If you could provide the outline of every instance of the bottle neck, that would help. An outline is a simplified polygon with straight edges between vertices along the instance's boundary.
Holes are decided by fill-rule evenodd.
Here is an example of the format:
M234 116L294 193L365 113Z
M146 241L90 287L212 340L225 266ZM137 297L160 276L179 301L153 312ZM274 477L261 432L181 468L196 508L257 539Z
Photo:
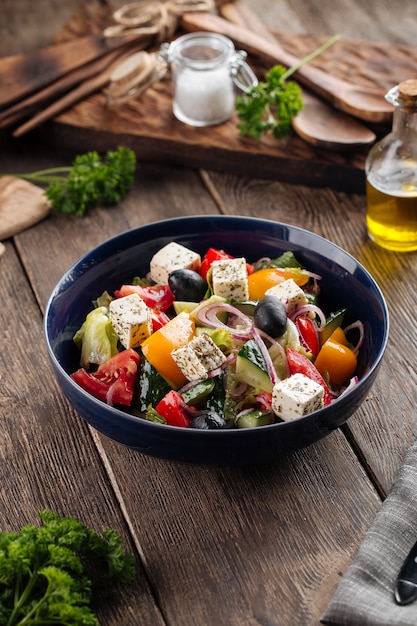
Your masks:
M406 135L413 131L417 133L417 102L415 105L411 106L400 105L395 107L393 115L392 131L396 134L401 135Z

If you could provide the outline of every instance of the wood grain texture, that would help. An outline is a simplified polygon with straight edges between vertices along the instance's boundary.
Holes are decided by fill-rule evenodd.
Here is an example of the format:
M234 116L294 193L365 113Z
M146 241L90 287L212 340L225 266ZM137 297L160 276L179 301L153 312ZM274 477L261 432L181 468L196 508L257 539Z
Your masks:
M176 626L207 624L258 625L280 617L290 624L295 615L299 624L315 624L337 585L340 572L349 564L381 502L342 433L337 431L320 444L283 460L263 466L234 469L181 466L140 455L97 435L92 438L122 509L126 524L142 558L150 584L166 622ZM15 237L15 244L35 295L42 310L57 279L80 254L115 233L152 220L190 214L209 214L224 210L207 189L208 181L182 168L140 165L133 191L117 209L96 209L82 219L53 215L40 225ZM44 436L53 437L51 442L35 437L40 415L33 400L22 412L28 424L17 429L34 441L32 455L26 461L16 489L33 494L25 513L29 518L44 501L46 491L57 508L80 514L98 524L102 517L118 529L120 523L111 507L117 508L92 445L90 431L68 406L52 382L46 394L36 377L34 383L50 428ZM135 623L131 611L137 611L144 623L159 623L134 603L142 600L142 586L138 583L136 602L121 596L112 612L103 607L106 626ZM14 320L12 333L23 321L25 328L19 343L23 358L15 364L20 371L27 363L25 348L30 331L33 349L39 356L40 326L34 335L24 320ZM45 168L53 157L45 147L32 145L24 150L27 168L35 153L38 165ZM243 179L241 188L231 179L231 195L241 202L254 184ZM16 499L11 498L7 515L20 520ZM40 477L51 467L55 468L52 479L32 478L37 464ZM74 477L63 460L72 457L77 473ZM9 292L21 268L10 271L10 280ZM29 317L40 310L32 303L25 307ZM14 486L12 465L3 479ZM13 159L13 144L7 157L9 168ZM0 155L0 166L5 167L6 155ZM316 511L313 503L318 500L324 505ZM15 453L19 459L25 448L19 447ZM264 193L255 194L263 204ZM282 197L283 211L289 201ZM224 200L228 206L230 198L224 193ZM9 307L3 314L9 319Z
M37 523L38 512L43 509L52 509L63 515L73 515L100 533L106 528L115 528L122 536L125 548L136 554L137 573L135 594L129 589L99 596L96 610L103 624L134 626L163 623L145 573L112 490L108 488L104 469L87 427L66 403L51 375L42 330L42 318L29 284L23 277L22 268L11 243L6 242L6 251L1 260L0 302L0 326L2 330L2 344L13 350L13 355L3 348L0 354L1 385L0 390L0 426L1 430L0 463L1 502L0 513L0 529L5 530L17 530L23 524ZM36 240L32 235L33 246L37 247ZM67 462L68 458L74 459L72 465Z
M416 256L390 253L375 247L367 238L365 227L365 201L362 195L262 178L211 170L198 172L168 164L149 164L141 153L134 188L121 205L112 209L96 208L83 219L55 215L6 242L6 251L0 259L0 323L4 348L0 353L0 486L0 528L14 528L33 519L43 505L78 516L98 530L111 525L121 532L125 543L137 552L138 574L134 588L113 595L111 604L101 597L99 615L102 626L171 625L319 626L319 618L379 508L381 499L392 484L408 446L416 435L415 310ZM178 215L219 213L234 215L254 215L301 226L329 238L356 256L376 277L387 300L391 316L390 343L379 374L367 400L343 428L317 444L274 463L256 467L232 468L202 468L178 465L140 455L93 433L65 402L53 378L44 347L41 313L58 278L79 256L111 235L141 224ZM246 0L269 24L273 22L284 31L314 34L318 38L335 33L404 45L413 44L416 32L415 0L401 0L399 10L387 0L291 0ZM76 141L70 141L71 125L58 133L56 124L41 133L15 140L3 136L0 148L0 172L11 173L69 164L86 144L101 150L107 138L101 127L92 135L81 130ZM56 133L53 151L47 143L47 133ZM130 138L128 133L116 136L122 144ZM192 148L186 158L193 163ZM128 127L128 115L120 124Z
M303 107L292 120L292 126L297 135L312 145L331 150L341 151L351 149L356 146L371 145L376 139L375 133L350 115L345 114L306 89L302 89ZM246 28L260 36L265 41L276 44L277 39L260 18L250 7L239 0L225 4L220 9L220 15L230 22Z
M344 37L378 42L385 41L398 45L414 45L413 25L417 17L417 4L411 0L399 0L394 9L390 0L381 0L377 3L358 0L324 0L312 2L308 0L293 0L289 3L280 1L274 2L267 0L244 0L248 5L260 15L269 28L276 29L290 33L309 34L326 37L330 34L340 33Z
M96 94L58 116L53 124L47 126L45 137L53 144L78 145L85 149L98 144L101 149L113 149L121 139L146 160L160 163L177 164L188 167L210 169L248 176L316 186L330 186L338 190L364 192L364 165L368 147L336 152L310 145L295 135L279 142L269 137L258 140L241 137L237 128L238 119L235 114L227 123L212 128L193 128L183 124L174 118L172 112L172 87L169 77L140 97L120 107L108 107L104 95ZM417 70L417 48L405 45L395 46L385 43L343 38L310 64L314 67L364 89L377 89L381 99L390 87ZM326 40L334 31L323 37L295 34L292 30L275 32L278 41L288 53L301 58ZM97 24L104 25L109 16L100 7L95 24L93 7L89 6L87 20L84 11L75 14L68 26L59 35L59 41L76 36L77 24L82 35L90 28L97 32ZM250 56L249 61L260 77L269 68ZM379 135L384 134L387 129L381 126L372 129Z
M334 433L322 444L278 462L256 467L232 468L200 468L171 464L155 459L148 459L104 441L105 451L118 471L119 487L133 517L133 526L139 538L147 560L150 579L158 587L163 611L173 626L201 624L223 624L257 626L261 624L318 624L319 617L338 584L340 572L350 562L358 547L358 542L378 509L380 500L366 485L366 477L358 470L356 458L347 449L341 433ZM315 511L314 500L322 502L320 511Z

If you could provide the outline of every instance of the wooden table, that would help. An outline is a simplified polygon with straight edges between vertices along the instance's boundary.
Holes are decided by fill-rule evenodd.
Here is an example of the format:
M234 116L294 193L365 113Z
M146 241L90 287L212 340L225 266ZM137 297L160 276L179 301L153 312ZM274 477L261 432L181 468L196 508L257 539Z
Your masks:
M51 215L48 219L4 242L7 250L0 260L0 326L3 335L0 356L0 528L10 530L35 521L39 510L47 507L76 517L100 531L109 526L121 532L125 546L136 555L137 575L133 586L99 602L98 615L103 626L153 625L191 626L315 625L372 522L416 433L417 377L415 370L417 256L384 252L367 239L365 227L365 196L218 173L143 162L139 161L133 190L116 209L97 208L84 218ZM150 458L109 441L88 427L64 399L52 374L43 338L42 315L51 290L65 270L84 252L114 234L150 221L184 215L215 213L256 216L295 224L327 237L353 254L374 275L386 297L391 317L390 340L378 378L367 400L345 426L317 444L276 462L254 467L224 468L191 467ZM249 0L253 7L263 9L269 24L282 28L324 36L338 32L347 37L414 45L417 34L416 0L402 0L394 6L387 0L335 0L326 4L321 0L261 0ZM42 143L40 134L18 140L3 138L0 150L0 172L30 171L71 162L75 154L64 146L53 150Z

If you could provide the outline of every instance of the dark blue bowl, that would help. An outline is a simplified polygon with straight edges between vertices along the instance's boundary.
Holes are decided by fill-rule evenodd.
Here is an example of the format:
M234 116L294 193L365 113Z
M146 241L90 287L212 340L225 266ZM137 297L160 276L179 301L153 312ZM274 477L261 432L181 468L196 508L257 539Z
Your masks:
M246 464L275 459L319 440L343 424L355 411L367 395L374 380L387 344L389 325L387 306L379 288L369 273L349 254L324 238L299 228L266 220L241 217L215 216L197 216L156 222L118 235L103 243L79 259L65 274L52 292L45 315L45 331L47 346L54 370L64 394L78 413L97 430L115 441L148 455L188 463L218 465ZM283 251L291 250L308 269L322 276L322 306L329 312L347 306L346 325L358 319L364 323L365 337L358 364L359 384L331 405L298 419L257 428L203 431L156 424L109 406L83 391L68 375L78 367L79 356L72 339L91 308L93 300L105 290L111 292L138 275L145 275L149 268L149 261L156 251L173 239L203 255L210 246L225 249L231 254L253 261L263 256L276 257Z

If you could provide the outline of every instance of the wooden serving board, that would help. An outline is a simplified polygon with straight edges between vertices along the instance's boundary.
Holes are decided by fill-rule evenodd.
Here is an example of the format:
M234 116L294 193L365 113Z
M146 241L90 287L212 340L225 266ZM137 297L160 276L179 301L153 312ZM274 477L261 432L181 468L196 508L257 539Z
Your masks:
M108 107L104 93L97 93L60 115L51 123L39 130L45 141L67 145L79 151L91 149L99 150L116 149L120 144L132 148L140 160L222 171L248 176L314 186L330 186L338 190L364 192L364 163L370 146L337 152L316 148L295 135L279 141L269 136L258 140L241 137L237 128L238 119L235 115L226 123L215 127L195 128L182 124L173 117L171 80L169 74L164 80L138 98L117 107ZM402 80L415 77L417 73L417 47L400 46L396 47L381 43L341 39L337 44L315 59L312 64L345 80L367 88L379 88L382 98L387 90ZM108 16L94 13L80 16L76 14L60 34L59 41L97 31ZM320 45L326 39L281 32L275 32L276 37L284 48L300 59ZM248 57L248 61L260 77L267 68L262 67L254 57ZM378 137L386 134L389 129L385 126L372 126Z

